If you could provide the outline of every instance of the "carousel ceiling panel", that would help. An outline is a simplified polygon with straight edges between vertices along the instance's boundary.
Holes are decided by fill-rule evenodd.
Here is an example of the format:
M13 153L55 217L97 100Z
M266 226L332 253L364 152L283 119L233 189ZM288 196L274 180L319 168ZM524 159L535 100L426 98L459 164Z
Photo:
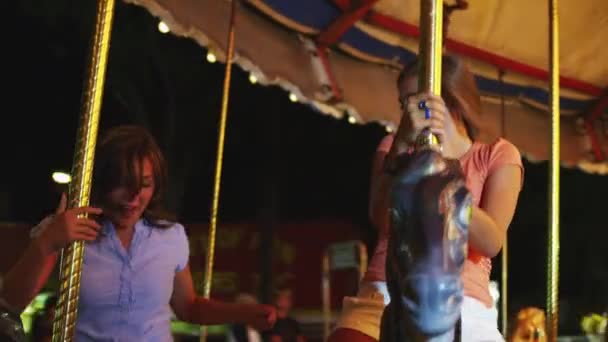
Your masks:
M314 38L341 17L344 8L366 1L332 0L239 0L236 23L236 64L255 74L261 84L278 84L321 112L340 117L347 111L361 123L373 121L385 124L389 130L395 128L400 117L395 84L398 70L402 64L413 59L417 50L417 1L378 0L371 10L340 36L324 63L332 72L328 75L320 71L319 51ZM469 8L452 13L448 45L466 59L477 78L488 120L481 132L489 139L500 134L510 140L531 160L546 160L549 146L548 84L546 80L547 40L547 11L535 1L514 0L508 1L470 1ZM562 0L562 7L562 98L562 161L567 166L579 166L589 172L608 173L608 165L604 160L608 154L607 119L601 105L608 105L607 99L600 100L608 81L607 49L599 44L601 33L607 36L608 1L589 1L577 8L572 0ZM124 0L147 8L149 12L165 21L174 34L188 37L213 50L223 61L229 20L230 2L225 0ZM497 75L504 65L515 66L515 70L506 70L502 79ZM593 120L583 121L594 107L597 112ZM589 22L586 28L578 26L585 16ZM499 102L505 100L504 113Z
M547 69L548 53L548 5L546 1L512 0L507 1L495 0L470 0L467 10L455 11L452 16L449 31L450 38L517 61L543 69ZM608 34L608 0L560 0L559 7L561 58L561 72L563 76L570 77L604 88L608 86L608 67L604 61L608 60L608 49L604 41ZM418 26L419 0L381 0L373 7L377 12L406 23Z

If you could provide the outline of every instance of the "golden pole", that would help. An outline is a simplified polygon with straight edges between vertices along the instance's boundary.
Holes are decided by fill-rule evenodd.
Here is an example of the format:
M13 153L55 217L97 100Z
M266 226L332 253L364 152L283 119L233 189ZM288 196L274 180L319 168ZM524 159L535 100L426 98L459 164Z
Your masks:
M419 58L420 62L419 79L419 91L441 95L441 77L443 42L442 36L443 32L443 0L421 0L420 25L420 45ZM416 145L421 146L439 147L439 142L436 136L431 133L429 129L425 129L417 138Z
M508 235L503 243L502 252L502 261L501 284L501 296L500 294L501 301L502 327L501 325L503 337L507 339L508 331Z
M559 244L560 240L559 231L559 194L560 184L559 180L560 174L560 103L559 68L559 33L558 0L549 0L549 30L550 82L551 90L550 94L551 112L551 134L550 181L549 187L550 209L548 220L550 230L548 238L547 309L547 325L548 341L552 342L557 341L558 333L559 303L558 304L559 281Z
M441 72L442 50L443 18L443 0L421 0L420 29L420 51L419 51L421 66L421 73L419 79L419 91L432 93L436 95L441 95Z
M335 247L342 245L351 246L354 248L352 257L354 261L352 265L347 268L355 268L357 272L357 280L359 285L363 278L368 265L367 250L366 246L360 241L347 242L334 244L327 247L322 257L321 269L322 273L321 278L321 284L322 306L324 323L323 328L324 342L328 339L331 332L331 323L332 319L331 304L331 272L336 269L344 269L344 266L336 266L333 263L336 257Z
M327 341L329 337L331 325L331 282L330 278L331 276L330 257L331 259L330 253L331 249L329 247L325 252L322 259L322 273L321 286L323 307L324 329L324 336L323 341Z
M105 76L114 10L114 0L99 0L98 5L95 29L91 47L91 59L88 72L88 78L84 95L73 163L72 175L73 179L70 185L68 199L70 208L89 206L93 166L99 119L104 87ZM84 245L83 241L75 241L61 251L59 294L54 320L52 341L56 342L73 341L77 312Z
M508 262L508 232L506 233L502 249L501 258L502 263L500 296L501 300L501 317L502 323L501 327L503 336L506 339L508 335ZM504 76L505 72L502 70L498 70L498 76L501 86L501 134L503 138L506 138L506 127L505 123L506 117L505 96L504 81Z
M363 278L367 269L368 263L367 249L365 245L360 240L357 244L357 248L359 253L359 262L358 273L358 277L359 283Z
M235 30L236 0L232 0L227 44L225 75L223 86L223 93L218 141L214 188L212 203L208 245L206 257L206 264L203 288L203 296L208 299L210 296L212 282L215 244L217 224L217 220L221 182L226 123L227 121L231 74L234 51ZM202 342L206 341L207 333L206 327L202 325L200 340Z

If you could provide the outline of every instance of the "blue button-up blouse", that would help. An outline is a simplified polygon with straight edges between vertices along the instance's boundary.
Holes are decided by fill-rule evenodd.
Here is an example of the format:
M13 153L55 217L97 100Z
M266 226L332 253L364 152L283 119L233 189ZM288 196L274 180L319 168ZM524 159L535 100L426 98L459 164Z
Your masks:
M172 341L170 326L172 311L169 304L172 294L175 274L187 266L189 255L188 240L182 225L177 224L165 229L154 227L142 219L135 226L135 232L129 250L124 249L111 222L104 222L99 239L85 245L84 262L81 279L80 295L76 328L76 341L132 341L161 342Z

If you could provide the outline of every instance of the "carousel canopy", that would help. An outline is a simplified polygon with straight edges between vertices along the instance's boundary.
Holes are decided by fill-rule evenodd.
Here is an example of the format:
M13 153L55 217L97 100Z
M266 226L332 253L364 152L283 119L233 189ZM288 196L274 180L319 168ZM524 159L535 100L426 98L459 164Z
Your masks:
M339 117L350 114L358 123L377 122L386 125L388 131L394 130L400 117L395 81L400 68L415 57L418 47L419 0L248 0L239 2L236 21L236 63L253 74L260 83L280 85L321 112ZM549 154L550 132L548 65L548 5L545 1L509 0L472 1L458 10L450 11L446 45L447 51L464 57L476 76L484 107L485 124L481 130L483 138L502 136L510 140L531 160L546 160ZM608 2L601 0L578 1L564 0L560 2L561 144L561 159L564 166L577 166L588 172L608 174L608 63L608 48L602 42L608 35ZM142 6L163 20L174 34L193 38L223 61L229 22L230 2L225 0L124 0Z

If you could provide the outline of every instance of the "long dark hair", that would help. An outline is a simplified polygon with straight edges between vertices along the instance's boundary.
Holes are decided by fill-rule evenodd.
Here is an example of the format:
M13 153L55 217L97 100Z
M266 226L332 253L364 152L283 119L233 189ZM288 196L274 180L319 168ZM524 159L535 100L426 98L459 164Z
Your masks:
M167 182L167 170L163 155L152 135L143 127L131 125L113 127L109 130L99 142L96 150L93 179L92 196L93 202L99 205L107 204L107 196L113 189L123 186L135 194L141 189L143 173L136 170L142 170L144 160L148 159L152 166L155 186L154 193L143 215L144 219L153 226L163 228L170 227L175 220L175 216L164 209L162 202L162 198Z
M462 59L453 55L444 55L442 59L442 86L441 95L452 115L455 121L463 122L468 136L473 140L477 139L481 127L482 117L481 100L476 82L474 77ZM405 66L399 75L397 83L399 88L404 80L411 77L418 77L420 64L418 58Z

